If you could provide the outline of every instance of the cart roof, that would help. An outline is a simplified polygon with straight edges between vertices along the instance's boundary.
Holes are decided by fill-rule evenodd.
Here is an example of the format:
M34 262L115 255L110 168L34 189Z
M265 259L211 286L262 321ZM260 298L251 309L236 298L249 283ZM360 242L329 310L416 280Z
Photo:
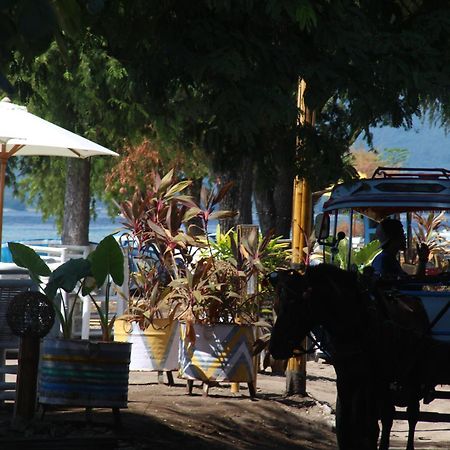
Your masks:
M415 168L394 168L378 167L371 179L362 179L336 185L333 189L329 199L325 203L323 208L324 212L332 212L342 209L353 209L377 221L391 214L412 211L427 211L450 210L450 171L445 169Z

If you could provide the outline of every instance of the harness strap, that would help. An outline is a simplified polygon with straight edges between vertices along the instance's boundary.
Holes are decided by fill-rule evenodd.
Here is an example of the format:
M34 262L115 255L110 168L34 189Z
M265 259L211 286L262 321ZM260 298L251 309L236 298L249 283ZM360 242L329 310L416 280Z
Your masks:
M318 349L319 350L323 353L330 359L332 359L332 357L326 349L322 346L320 342L315 339L311 332L309 332L307 336L313 343L310 347L306 349L302 346L300 345L299 351L295 352L296 355L312 354L313 353Z

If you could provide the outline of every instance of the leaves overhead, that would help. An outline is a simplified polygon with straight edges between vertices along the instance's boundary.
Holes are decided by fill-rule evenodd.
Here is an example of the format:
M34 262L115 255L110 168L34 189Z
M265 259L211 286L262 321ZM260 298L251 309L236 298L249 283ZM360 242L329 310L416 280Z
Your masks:
M132 2L71 0L54 2L59 27L65 31L64 38L81 30L75 40L57 38L60 51L49 63L49 69L34 66L31 73L42 80L40 87L12 80L22 93L27 89L42 90L43 107L57 115L53 102L46 102L45 77L50 90L59 96L71 87L50 81L60 72L78 88L74 91L83 101L59 102L61 118L73 110L72 119L86 135L110 142L119 136L138 135L147 124L163 140L187 151L203 149L216 168L235 167L245 155L268 167L277 155L273 149L281 147L280 140L295 148L295 136L304 140L298 148L298 171L320 187L338 179L347 171L347 149L358 134L376 124L410 127L413 115L421 115L424 107L432 107L445 125L449 116L448 81L450 77L450 4L439 1L406 1L376 2L369 0L316 0L267 0L238 2L230 0L201 0L187 4L181 1L137 0ZM34 2L19 1L25 9L14 8L12 2L2 2L0 12L13 12L4 21L3 32L23 36L18 40L4 40L2 46L8 51L22 49L18 42L34 27L24 19L26 34L16 33L22 17L31 17L25 6ZM317 126L312 129L297 129L296 93L299 76L307 81L305 99L309 108L317 112ZM81 58L88 41L103 57ZM89 40L83 33L89 23ZM40 0L33 8L50 3ZM17 67L11 66L11 74L17 73ZM24 74L28 71L23 66L19 72ZM44 22L50 23L49 15Z

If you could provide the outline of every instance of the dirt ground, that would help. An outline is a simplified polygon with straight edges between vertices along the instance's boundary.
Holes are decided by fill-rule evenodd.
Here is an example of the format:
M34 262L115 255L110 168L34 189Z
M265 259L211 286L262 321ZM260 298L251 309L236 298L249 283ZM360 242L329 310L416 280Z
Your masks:
M177 378L173 387L158 383L156 373L134 372L130 373L129 408L121 412L122 427L115 426L111 410L94 410L90 423L82 410L48 410L44 417L25 430L12 430L10 426L12 411L8 408L0 410L0 449L67 449L98 450L173 449L194 450L299 449L329 450L337 448L334 434L335 376L333 367L320 360L308 362L307 371L307 385L308 397L284 396L285 378L268 374L258 374L256 399L250 399L247 387L241 384L239 393L232 394L228 383L211 388L208 397L203 397L200 383L196 382L192 396L186 395L186 382ZM436 423L420 422L417 428L416 449L450 449L450 422ZM406 421L396 421L392 434L392 449L404 449L406 445L407 425ZM423 411L437 411L450 414L450 400L435 400L429 405L422 407Z

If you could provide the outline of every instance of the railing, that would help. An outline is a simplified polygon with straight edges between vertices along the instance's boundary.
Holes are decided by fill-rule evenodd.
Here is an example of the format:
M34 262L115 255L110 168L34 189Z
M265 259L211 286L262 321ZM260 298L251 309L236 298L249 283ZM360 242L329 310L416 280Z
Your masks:
M11 332L6 320L6 315L9 303L18 293L30 290L37 289L37 286L29 279L0 279L0 404L7 400L15 400L15 386L16 388L15 376L17 373L17 356L19 345L19 338ZM9 375L8 380L6 377Z
M445 179L450 180L450 171L446 169L442 168L409 168L387 167L379 167L373 172L372 178L397 178L420 179Z

